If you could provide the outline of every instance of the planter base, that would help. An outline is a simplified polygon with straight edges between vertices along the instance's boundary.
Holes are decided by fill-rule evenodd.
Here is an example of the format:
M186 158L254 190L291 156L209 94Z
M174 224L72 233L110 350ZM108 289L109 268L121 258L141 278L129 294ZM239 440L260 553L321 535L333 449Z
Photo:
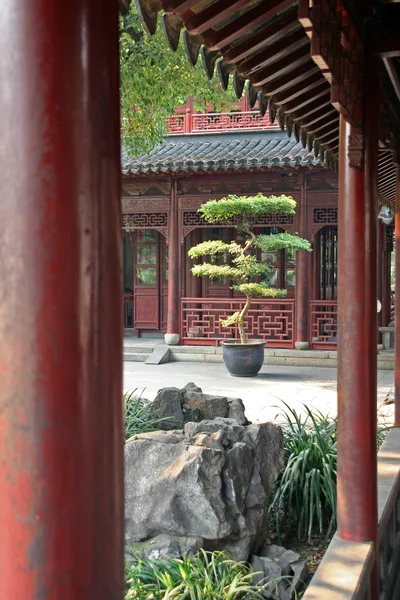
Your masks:
M239 377L252 377L257 375L263 365L264 359L264 347L266 342L261 340L250 340L245 344L241 344L239 340L232 339L221 342L223 349L223 358L226 368L232 376Z

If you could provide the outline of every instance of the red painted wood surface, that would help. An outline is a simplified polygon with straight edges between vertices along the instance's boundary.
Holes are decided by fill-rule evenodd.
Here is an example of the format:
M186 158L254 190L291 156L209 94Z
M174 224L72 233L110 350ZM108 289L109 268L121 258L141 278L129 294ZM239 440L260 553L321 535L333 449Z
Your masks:
M296 285L295 289L296 309L296 327L295 342L305 342L309 343L309 301L311 282L311 262L310 253L306 251L298 251L296 254ZM309 238L309 229L307 215L307 211L305 189L305 177L303 172L303 180L301 188L301 196L299 208L299 235L305 238Z
M181 247L179 235L179 216L177 202L177 183L175 179L171 183L169 223L169 234L168 238L169 254L168 297L167 322L167 334L178 334L180 330L179 320L180 294L180 253Z
M0 598L6 600L121 600L123 596L123 508L122 355L122 299L120 273L120 166L118 80L118 1L105 0L71 0L63 2L5 0L0 7L0 125L1 129L0 212L0 532Z
M372 303L376 320L376 242L371 230L376 227L375 208L372 204L372 195L366 194L364 168L350 168L348 161L350 127L341 116L340 134L341 138L339 169L339 227L340 235L338 289L339 316L338 321L338 534L343 540L361 541L376 540L377 531L376 454L376 331L371 318Z
M222 340L230 338L239 338L237 327L223 327L219 320L226 317L243 308L244 299L222 298L181 298L181 343L185 345L218 345ZM253 299L252 306L248 314L245 330L249 339L263 339L267 341L267 347L284 348L294 349L295 312L294 300L286 299L282 300L262 298Z
M396 284L395 289L395 425L400 427L400 251L399 253L400 245L400 168L396 168L396 201L395 224L395 246L396 250L395 255L395 280Z
M309 304L309 321L310 331L309 336L311 349L316 350L337 350L337 330L338 326L337 301L323 300L311 301Z

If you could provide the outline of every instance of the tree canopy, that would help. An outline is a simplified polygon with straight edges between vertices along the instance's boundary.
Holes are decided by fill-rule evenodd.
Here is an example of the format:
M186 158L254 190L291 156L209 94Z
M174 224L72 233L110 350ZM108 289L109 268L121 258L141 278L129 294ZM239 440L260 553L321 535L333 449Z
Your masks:
M270 214L279 214L288 215L295 214L296 203L294 199L285 195L267 197L260 193L254 196L242 196L230 195L219 200L211 200L202 205L198 210L203 219L211 224L233 222L238 232L245 235L241 243L233 240L229 243L218 240L208 240L194 246L187 253L193 259L210 257L211 261L197 264L191 268L192 274L199 277L207 277L211 279L229 278L232 283L231 288L244 294L246 301L241 311L236 312L221 321L223 327L237 326L241 342L246 343L245 323L253 297L284 298L288 290L271 287L264 279L272 271L269 264L257 258L254 248L258 248L265 252L275 252L283 249L312 251L309 241L287 232L255 235L253 231L259 217ZM218 255L223 259L219 264L214 260Z
M181 43L176 53L172 52L164 35L160 23L154 36L150 37L143 29L136 11L135 3L132 1L128 14L120 19L121 104L121 131L125 148L133 155L151 150L167 132L166 117L172 114L176 106L184 104L189 96L196 96L197 109L208 104L213 105L217 111L226 108L233 97L233 92L226 94L216 80L209 82L203 68L199 63L193 68L189 63Z

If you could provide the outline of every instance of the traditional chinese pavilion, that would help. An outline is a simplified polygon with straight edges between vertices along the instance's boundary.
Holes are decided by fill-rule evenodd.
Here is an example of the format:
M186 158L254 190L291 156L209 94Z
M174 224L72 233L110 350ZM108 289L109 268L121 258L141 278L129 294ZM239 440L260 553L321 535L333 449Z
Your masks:
M3 0L0 4L0 126L1 137L0 210L0 598L9 600L122 600L124 593L123 571L124 515L122 403L122 315L121 252L118 19L130 0L71 0L62 3L43 0ZM223 81L232 76L238 96L247 88L250 107L258 97L262 114L266 109L284 128L338 174L337 200L339 243L337 270L338 422L338 531L303 599L395 600L400 594L400 252L396 255L395 348L395 423L377 459L377 312L377 240L384 241L378 230L379 194L395 194L395 244L400 245L400 2L383 0L136 0L145 28L154 33L159 15L172 50L182 41L192 64L201 56L209 76L216 68ZM168 297L177 300L167 315L167 332L176 333L179 317L181 249L178 181L171 171L167 189L160 173L156 194L147 188L148 199L169 197L170 219L159 226L168 228ZM312 180L320 165L294 168L294 176ZM310 264L299 253L296 266L296 281L303 281ZM192 175L191 185L201 185L206 175ZM191 236L202 224L187 221ZM255 183L267 174L258 170L251 176ZM300 212L300 231L305 217L303 202ZM304 295L301 311L310 311Z
M166 332L168 311L176 316L175 328L183 344L218 344L220 340L234 335L231 329L221 327L220 318L242 302L239 294L233 292L229 280L201 280L191 275L187 251L192 246L207 239L232 240L236 235L235 225L224 223L212 228L200 219L197 210L203 202L229 194L248 195L258 193L294 196L298 210L294 218L271 215L259 223L260 231L267 234L273 230L295 232L312 242L313 254L304 253L296 267L294 256L283 251L263 257L272 266L268 284L288 290L285 301L264 299L255 304L249 322L249 335L266 339L269 347L313 349L336 349L337 339L338 175L294 134L290 138L268 112L261 116L258 104L251 109L246 95L231 113L195 114L191 99L168 120L169 136L149 154L133 158L122 152L122 228L124 236L124 295L125 327L136 335L148 335ZM378 325L388 325L390 318L390 255L393 248L393 225L379 221L377 297L384 306ZM169 260L170 241L178 249L177 270L179 297L168 296ZM175 240L170 240L169 223L176 218ZM390 194L381 192L381 203L391 204ZM387 155L382 155L381 164L393 169Z

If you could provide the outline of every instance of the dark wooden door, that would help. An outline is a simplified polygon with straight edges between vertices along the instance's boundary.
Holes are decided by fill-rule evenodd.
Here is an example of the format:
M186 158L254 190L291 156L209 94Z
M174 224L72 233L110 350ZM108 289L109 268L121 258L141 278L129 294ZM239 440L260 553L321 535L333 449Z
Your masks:
M158 330L160 325L159 290L160 278L159 257L160 235L157 231L148 229L135 232L134 255L134 299L135 329L150 330Z
M319 252L317 253L320 262L319 267L319 299L328 300L337 300L337 259L338 237L338 227L333 225L324 227L317 233L317 244L319 244Z

